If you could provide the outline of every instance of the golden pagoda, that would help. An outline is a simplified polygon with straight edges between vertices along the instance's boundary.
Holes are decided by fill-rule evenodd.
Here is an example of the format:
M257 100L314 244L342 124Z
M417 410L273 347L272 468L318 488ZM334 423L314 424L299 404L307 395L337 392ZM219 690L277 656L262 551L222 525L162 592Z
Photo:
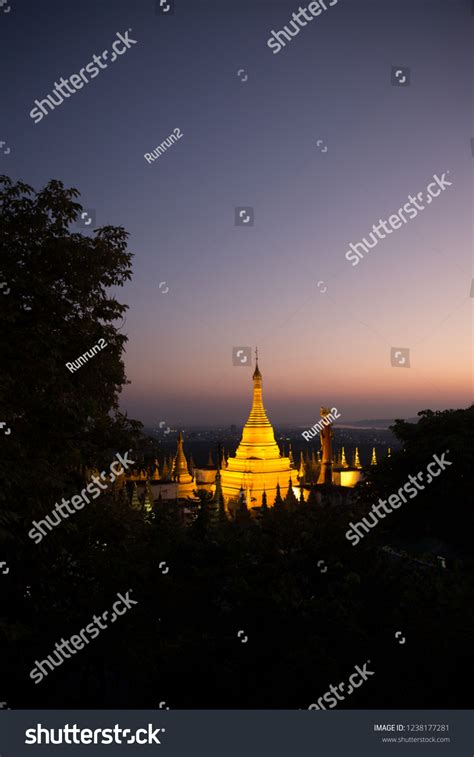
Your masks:
M183 448L183 436L181 432L179 432L177 444L177 452L173 462L172 473L172 480L178 484L176 496L178 498L185 498L193 495L195 486L193 476L189 473L187 460L186 459Z
M363 468L362 467L360 459L359 452L358 448L356 447L355 451L354 462L354 468L359 469Z
M297 473L290 458L282 456L274 435L274 430L267 417L262 398L262 377L258 365L258 354L256 350L256 366L253 375L253 402L249 417L243 429L242 438L234 456L228 458L226 468L221 470L222 491L226 502L238 499L240 490L245 490L248 508L261 506L262 498L265 491L269 507L274 505L278 484L285 485L292 475L296 481Z
M342 447L341 455L341 459L340 463L342 467L347 468L350 466L348 465L345 453L345 449L346 448Z

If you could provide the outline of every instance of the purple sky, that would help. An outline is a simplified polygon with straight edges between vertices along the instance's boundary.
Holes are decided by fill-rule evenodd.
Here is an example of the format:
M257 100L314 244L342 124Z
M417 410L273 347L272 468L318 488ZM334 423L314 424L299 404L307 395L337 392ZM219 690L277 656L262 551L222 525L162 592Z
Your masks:
M124 225L130 232L130 248L134 253L134 278L118 296L130 306L124 331L129 337L125 362L131 384L122 393L122 407L145 423L164 419L169 424L240 423L246 419L251 401L251 370L231 364L234 346L259 346L265 401L271 422L311 425L318 419L320 404L338 407L344 421L373 417L409 417L421 409L467 406L472 401L471 260L471 122L470 3L466 0L341 1L317 17L275 56L266 44L271 31L283 28L298 8L297 2L178 0L174 16L155 15L152 1L88 0L75 4L45 0L41 4L12 0L12 12L0 18L0 40L11 75L1 83L4 118L0 138L12 147L10 156L0 155L1 171L39 187L52 177L81 190L83 206L96 209L98 224ZM45 97L61 77L76 73L127 29L137 44L36 125L29 115L35 99ZM438 175L448 171L452 186L416 217L377 245L355 268L344 257L350 243L360 241L380 219L387 219ZM184 136L151 165L143 158L179 127ZM235 227L234 207L251 205L255 211L254 227ZM391 347L410 348L410 368L393 368L390 361ZM391 86L391 66L411 68L411 86ZM236 74L242 68L249 78L243 83Z

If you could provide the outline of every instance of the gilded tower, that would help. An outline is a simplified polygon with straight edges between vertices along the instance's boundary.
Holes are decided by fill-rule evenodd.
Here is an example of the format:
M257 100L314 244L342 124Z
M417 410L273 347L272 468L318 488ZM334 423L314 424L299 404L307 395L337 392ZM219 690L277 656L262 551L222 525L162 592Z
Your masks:
M172 480L178 484L176 498L183 498L192 495L195 487L193 476L189 473L188 466L183 447L183 436L181 432L179 432L177 446L177 452L173 462L172 471Z
M263 493L266 492L268 505L272 506L276 497L278 484L285 486L292 475L296 487L297 471L290 457L283 457L275 439L273 428L269 421L263 404L262 391L262 377L258 364L258 355L256 352L256 365L253 375L253 402L248 419L243 429L242 437L234 457L229 456L226 468L221 470L222 491L226 501L230 499L238 499L240 490L245 490L249 508L261 506Z
M320 439L322 451L322 458L319 476L317 484L332 484L332 440L334 433L329 418L331 411L327 408L321 407L321 417L325 427L320 430Z

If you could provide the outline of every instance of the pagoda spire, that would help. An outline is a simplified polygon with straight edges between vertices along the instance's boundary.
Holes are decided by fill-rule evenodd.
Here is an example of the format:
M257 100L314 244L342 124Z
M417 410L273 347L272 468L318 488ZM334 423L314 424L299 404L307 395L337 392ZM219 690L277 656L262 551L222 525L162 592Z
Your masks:
M288 456L290 461L290 465L293 469L295 467L294 465L294 461L293 457L291 441L289 444L289 452Z
M243 429L242 438L235 455L236 459L275 459L280 457L280 451L275 439L273 428L268 419L263 402L262 395L262 376L258 364L258 353L256 349L256 364L252 379L253 381L253 401L248 419Z
M153 509L154 496L149 479L147 479L145 487L144 507L144 511L151 512Z
M285 499L285 503L290 505L293 506L297 501L296 497L293 491L293 485L291 475L288 482L288 488Z
M213 501L215 505L219 505L223 501L223 497L221 479L220 469L218 466L215 479L215 491Z
M345 468L349 467L346 459L345 451L344 447L342 447L341 456L341 466Z
M140 503L138 495L138 491L137 486L135 480L133 483L132 492L131 507L134 509L140 509Z
M354 467L361 470L362 467L360 459L358 447L357 446L355 450Z
M215 481L215 490L211 506L211 511L213 514L213 519L214 523L223 523L227 521L227 517L221 479L220 469L218 466Z
M303 482L305 478L305 465L303 456L303 452L301 450L300 455L300 459L298 475L300 482Z
M283 504L283 500L281 496L281 494L280 485L278 481L276 488L276 495L274 503L274 507L278 508L282 506Z
M377 463L375 447L373 447L372 451L372 455L370 465L377 465Z
M256 378L262 379L261 373L260 373L258 365L258 349L256 346L255 353L255 368L253 376L254 382Z
M227 462L226 460L224 447L222 447L221 458L220 465L220 469L225 469L227 466Z
M177 451L174 462L173 469L173 477L179 481L179 477L185 473L189 475L187 462L186 458L184 454L183 445L183 436L180 430L178 436L177 447Z
M262 397L262 374L260 370L258 350L255 350L255 365L252 377L253 397L250 412L244 426L240 442L235 453L230 455L221 471L224 496L235 502L242 481L248 482L252 495L250 507L258 507L265 488L268 505L272 505L275 497L277 481L285 482L290 474L296 476L298 471L280 449L275 438L274 430L267 416Z

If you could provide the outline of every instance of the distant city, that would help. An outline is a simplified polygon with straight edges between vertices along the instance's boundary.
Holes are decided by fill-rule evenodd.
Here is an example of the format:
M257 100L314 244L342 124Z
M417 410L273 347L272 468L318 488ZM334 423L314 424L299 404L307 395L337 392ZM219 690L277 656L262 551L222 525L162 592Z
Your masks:
M219 447L224 447L226 453L233 455L241 439L242 427L232 424L228 426L188 426L159 428L159 426L144 426L144 433L159 444L159 448L166 452L175 450L177 435L181 431L184 437L186 448L192 455L197 465L204 465L208 460L210 450L216 460ZM394 420L361 420L348 425L333 425L334 435L333 446L336 451L345 446L346 454L352 454L358 446L362 465L369 465L371 458L372 450L375 446L380 457L386 454L389 448L396 450L401 446L388 427L393 424ZM318 450L320 446L318 437L308 442L301 436L305 426L287 427L275 426L275 437L278 444L287 454L290 443L296 461L299 457L301 452ZM405 419L410 422L416 422L416 418Z

